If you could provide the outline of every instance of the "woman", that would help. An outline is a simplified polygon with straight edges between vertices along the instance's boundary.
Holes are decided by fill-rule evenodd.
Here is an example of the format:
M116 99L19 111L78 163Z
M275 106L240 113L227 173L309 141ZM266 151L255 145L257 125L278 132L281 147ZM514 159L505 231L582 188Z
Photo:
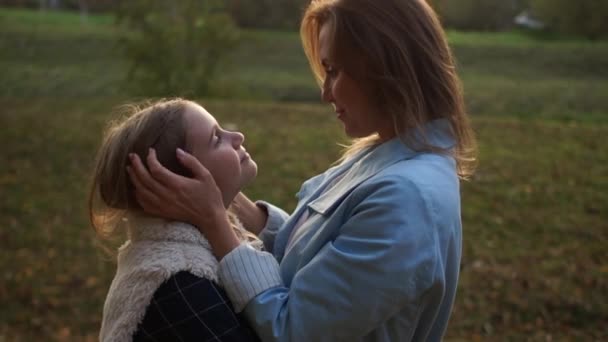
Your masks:
M322 89L322 99L332 105L348 136L354 139L338 165L305 182L298 194L299 203L291 216L264 201L252 202L240 193L232 204L246 228L260 236L271 255L242 245L231 231L212 179L206 170L187 154L178 152L179 160L195 174L193 180L168 172L151 153L147 159L149 173L138 158L134 158L132 177L136 183L138 200L147 211L193 223L207 236L220 263L219 273L237 313L242 310L263 341L439 341L446 329L456 291L461 253L461 233L459 180L472 174L475 158L475 142L463 104L462 94L451 53L436 15L424 0L313 0L304 14L301 31L304 50Z

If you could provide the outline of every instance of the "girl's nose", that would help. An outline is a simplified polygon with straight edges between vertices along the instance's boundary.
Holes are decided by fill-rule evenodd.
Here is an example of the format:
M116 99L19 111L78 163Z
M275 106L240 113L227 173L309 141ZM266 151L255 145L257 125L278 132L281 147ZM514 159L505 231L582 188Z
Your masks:
M243 143L245 138L243 134L240 132L230 132L233 146L236 148L240 147Z

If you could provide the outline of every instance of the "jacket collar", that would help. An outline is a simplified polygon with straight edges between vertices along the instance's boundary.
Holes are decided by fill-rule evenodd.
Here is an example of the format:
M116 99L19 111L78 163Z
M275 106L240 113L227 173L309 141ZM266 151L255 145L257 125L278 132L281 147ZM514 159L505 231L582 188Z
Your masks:
M319 197L309 203L308 207L321 214L325 215L332 211L342 198L364 181L386 168L402 160L410 159L419 154L424 152L418 152L406 145L399 136L370 149L368 152L356 156L354 161L345 172L343 177L328 191L324 191ZM413 133L413 141L423 141L422 138L426 138L427 142L432 145L444 149L448 149L454 147L454 140L450 132L449 122L445 119L441 119L428 122L423 128Z

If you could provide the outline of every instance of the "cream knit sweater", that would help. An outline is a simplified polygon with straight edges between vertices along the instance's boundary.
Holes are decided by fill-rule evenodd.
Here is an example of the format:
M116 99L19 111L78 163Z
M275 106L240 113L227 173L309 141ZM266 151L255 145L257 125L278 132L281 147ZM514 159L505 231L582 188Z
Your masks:
M106 298L103 310L103 318L99 338L103 342L114 341L118 342L131 341L139 323L143 320L147 308L155 292L161 284L175 274L181 271L187 271L198 277L205 278L217 283L218 279L217 272L218 262L212 253L210 244L195 227L185 223L177 222L171 222L156 218L146 217L130 217L129 222L129 239L118 251L117 271Z

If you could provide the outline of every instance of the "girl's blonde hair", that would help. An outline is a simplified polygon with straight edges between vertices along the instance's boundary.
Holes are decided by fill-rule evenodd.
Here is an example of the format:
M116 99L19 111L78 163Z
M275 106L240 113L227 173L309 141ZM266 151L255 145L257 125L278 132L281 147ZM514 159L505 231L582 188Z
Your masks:
M189 152L186 136L186 124L184 115L189 105L196 105L195 103L184 99L177 98L141 105L127 105L122 107L122 118L111 122L106 129L96 159L89 196L89 215L91 224L99 237L105 239L113 239L117 228L121 226L128 213L143 212L134 195L135 188L126 171L129 161L128 157L129 153L135 153L145 162L149 148L154 148L161 164L173 172L188 177L192 176L190 171L181 165L176 156L176 149L180 148ZM238 227L236 216L229 212L230 220L240 238L251 238L251 234L247 234Z
M476 141L465 109L461 85L455 66L455 62L446 40L445 34L435 13L424 0L312 0L305 12L301 24L300 33L305 53L318 83L322 84L326 76L319 56L319 34L322 26L328 24L330 29L331 53L339 67L361 84L381 113L390 117L395 129L404 143L415 150L424 150L451 154L457 162L457 170L460 177L466 178L472 174L476 165ZM453 149L447 150L431 145L424 136L421 142L414 132L424 133L423 126L429 120L444 118L449 121L451 133L457 143ZM378 134L354 140L344 153L345 158L368 146L379 143ZM352 59L357 55L360 59ZM360 66L362 60L365 67Z

